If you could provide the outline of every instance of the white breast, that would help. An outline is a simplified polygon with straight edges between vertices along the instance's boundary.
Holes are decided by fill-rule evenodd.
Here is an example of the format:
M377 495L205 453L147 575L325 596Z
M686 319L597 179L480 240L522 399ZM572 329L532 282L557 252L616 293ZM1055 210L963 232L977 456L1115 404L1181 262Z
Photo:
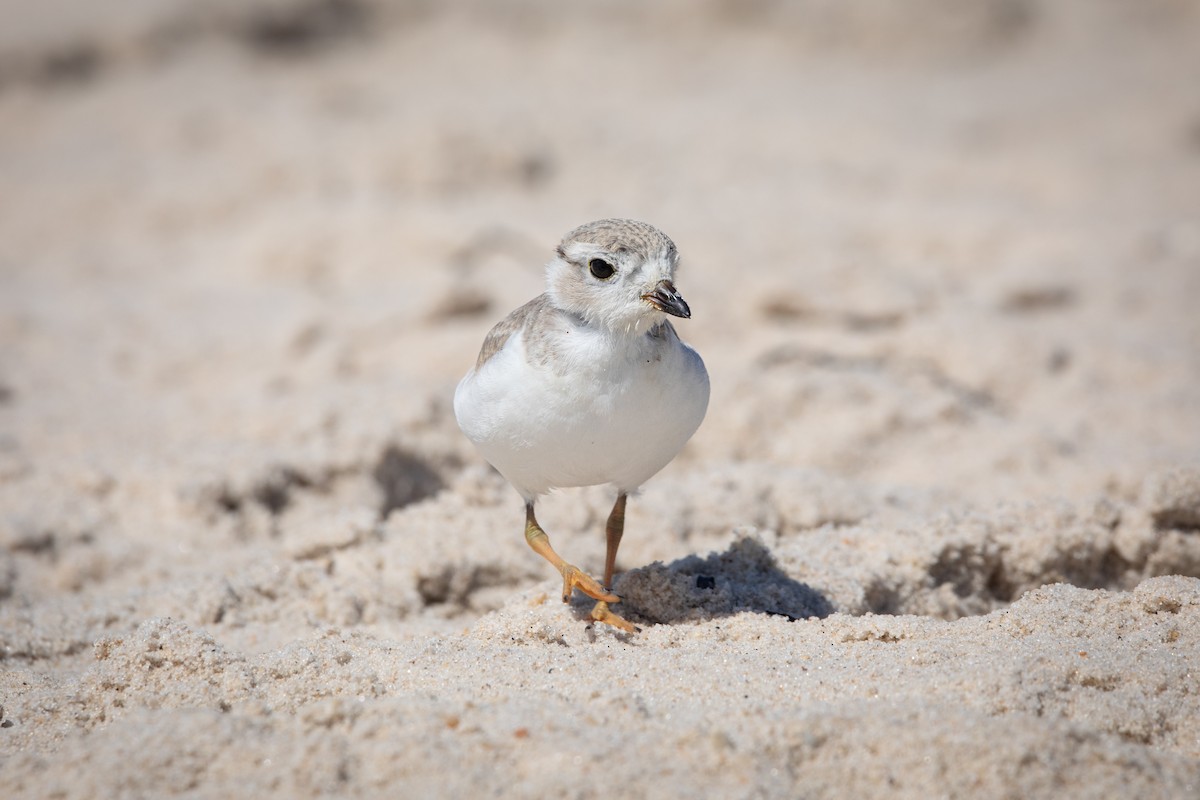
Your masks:
M455 412L460 426L484 456L529 500L553 488L612 483L621 491L632 491L671 461L703 421L709 396L709 380L700 355L672 335L656 338L647 336L621 338L577 328L561 347L555 364L529 363L522 334L517 332L493 358L461 380L455 395Z

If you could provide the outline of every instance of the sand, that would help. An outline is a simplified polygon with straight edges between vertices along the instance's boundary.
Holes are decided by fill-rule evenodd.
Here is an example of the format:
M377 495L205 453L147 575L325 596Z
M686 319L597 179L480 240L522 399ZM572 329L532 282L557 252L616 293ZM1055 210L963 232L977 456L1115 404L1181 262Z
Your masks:
M986 0L970 3L433 3L354 0L126 0L104 4L0 3L0 748L0 791L7 797L1200 797L1200 153L1200 3ZM714 383L708 419L680 457L631 500L615 589L638 634L589 625L584 599L562 606L554 573L524 545L520 499L457 432L449 399L491 324L542 289L542 267L563 231L604 215L642 218L668 231L684 255L678 282L695 315L678 329L704 356ZM550 495L538 512L559 551L590 571L602 567L605 488Z

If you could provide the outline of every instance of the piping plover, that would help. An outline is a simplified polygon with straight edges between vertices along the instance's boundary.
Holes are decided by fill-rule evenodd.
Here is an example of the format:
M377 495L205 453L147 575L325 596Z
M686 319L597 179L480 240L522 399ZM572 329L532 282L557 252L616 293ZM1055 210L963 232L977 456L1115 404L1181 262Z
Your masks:
M701 357L678 337L667 315L688 319L691 311L673 284L679 257L673 241L655 227L633 220L607 219L577 227L563 238L547 268L547 291L511 313L487 334L475 365L459 383L453 402L458 425L485 458L512 484L526 502L525 536L529 546L562 573L564 603L575 588L598 601L591 618L632 633L634 626L608 608L620 598L610 592L617 551L623 532L627 497L670 462L699 427L709 400L709 379ZM554 488L609 484L616 490L616 500L606 524L607 547L603 585L559 556L533 514L537 498Z

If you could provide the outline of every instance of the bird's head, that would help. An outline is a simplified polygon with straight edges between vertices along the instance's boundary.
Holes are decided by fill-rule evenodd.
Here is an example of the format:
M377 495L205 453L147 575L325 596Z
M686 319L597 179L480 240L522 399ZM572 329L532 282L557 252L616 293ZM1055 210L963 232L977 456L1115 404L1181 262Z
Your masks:
M690 309L674 286L674 276L679 260L678 252L672 240L652 225L632 220L608 219L586 224L568 233L557 247L557 256L547 267L548 292L554 306L578 315L590 323L619 333L642 334L670 315L690 318Z

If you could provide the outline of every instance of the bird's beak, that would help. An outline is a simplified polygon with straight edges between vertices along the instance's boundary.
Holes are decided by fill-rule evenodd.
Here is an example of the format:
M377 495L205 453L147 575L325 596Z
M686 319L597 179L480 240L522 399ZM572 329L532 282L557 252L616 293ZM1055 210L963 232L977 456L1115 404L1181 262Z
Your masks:
M684 318L690 318L691 314L689 306L679 293L671 281L667 280L661 280L652 291L641 295L642 299L657 309L671 315Z

